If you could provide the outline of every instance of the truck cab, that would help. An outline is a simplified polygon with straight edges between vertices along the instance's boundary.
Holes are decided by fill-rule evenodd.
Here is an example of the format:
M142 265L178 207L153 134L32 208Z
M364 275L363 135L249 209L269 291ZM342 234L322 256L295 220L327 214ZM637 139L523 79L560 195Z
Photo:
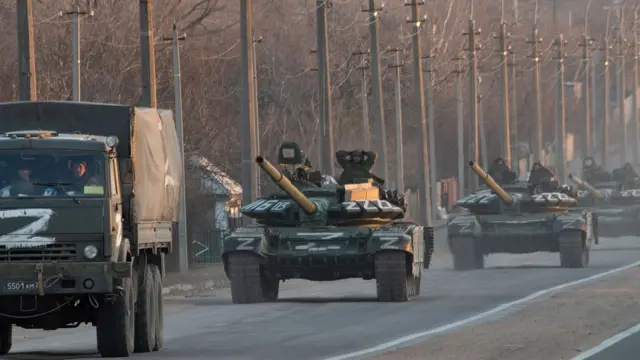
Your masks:
M6 132L0 136L0 262L51 260L62 262L71 261L96 261L111 258L114 246L123 238L122 213L118 160L115 147L118 141L116 136L107 137L76 134L60 134L54 131L34 130ZM87 285L67 283L70 288Z

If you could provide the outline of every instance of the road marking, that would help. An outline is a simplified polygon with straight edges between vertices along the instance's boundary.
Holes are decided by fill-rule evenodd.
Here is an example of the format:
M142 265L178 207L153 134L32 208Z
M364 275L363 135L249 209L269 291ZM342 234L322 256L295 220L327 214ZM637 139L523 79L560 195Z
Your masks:
M613 336L607 339L597 346L588 350L573 358L570 360L585 360L592 356L597 354L610 347L616 344L626 338L635 334L640 331L640 324L635 326Z
M417 333L411 334L377 346L350 353L336 356L324 359L325 360L343 360L350 359L384 351L421 338L431 336L458 328L468 324L494 315L509 309L531 301L543 296L578 285L590 282L640 265L640 261L631 264L578 280L562 284L549 288L541 290L523 298L507 303L503 304L484 312L455 322L432 329Z

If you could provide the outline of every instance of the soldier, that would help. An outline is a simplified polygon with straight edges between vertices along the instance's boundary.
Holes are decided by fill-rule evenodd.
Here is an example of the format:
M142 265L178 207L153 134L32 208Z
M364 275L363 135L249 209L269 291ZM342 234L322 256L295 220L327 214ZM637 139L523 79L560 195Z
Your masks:
M349 152L340 150L336 152L336 158L338 162L343 169L343 171L338 182L343 185L351 183L364 182L373 177L370 171L374 164L377 157L376 152L359 150ZM381 180L373 178L377 181Z
M611 176L608 172L604 171L601 167L596 164L593 157L587 157L583 160L583 164L582 175L583 179L589 183L593 183L605 181L609 181Z
M612 172L612 180L613 180L619 183L624 187L634 186L638 180L638 175L633 168L631 164L627 162L622 168L617 169Z
M509 167L505 163L503 158L499 157L494 160L494 164L490 167L488 173L498 184L502 184L513 183L517 177L515 172L511 171Z
M543 192L553 191L558 188L558 184L557 179L555 175L552 171L545 167L538 161L533 163L531 171L528 182L530 187L539 187Z

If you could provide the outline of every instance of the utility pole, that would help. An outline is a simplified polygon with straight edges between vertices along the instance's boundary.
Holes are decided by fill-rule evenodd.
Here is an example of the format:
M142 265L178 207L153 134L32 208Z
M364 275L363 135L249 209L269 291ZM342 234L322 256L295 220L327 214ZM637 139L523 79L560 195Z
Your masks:
M501 57L502 83L502 94L503 126L502 139L503 137L502 149L502 153L505 158L505 163L511 165L511 146L510 137L511 137L509 113L509 85L508 62L508 57L511 46L508 43L507 24L503 21L500 26L500 33L498 38L500 42L500 48L499 52Z
M395 52L395 64L388 65L388 68L395 69L395 105L396 127L396 154L397 172L396 176L397 182L396 189L399 194L404 194L404 176L403 141L403 128L401 86L401 69L404 65L400 58L400 54L403 50L399 48L395 48L393 49L388 49L389 52Z
M519 139L517 113L517 65L515 53L511 50L511 62L509 65L511 68L511 86L512 90L511 97L511 112L510 114L512 122L511 135L512 152L511 157L512 157L511 166L512 169L519 169L519 155L520 153L518 145L519 145Z
M609 71L610 51L610 47L607 35L603 35L604 66L604 70L603 74L604 78L604 88L603 111L603 119L601 135L601 151L602 153L601 166L606 169L608 163L609 135L608 137L609 117L610 89L610 75Z
M452 60L456 61L456 68L454 72L456 75L456 95L457 117L457 137L458 159L458 175L457 179L458 185L458 193L460 197L464 194L465 184L465 179L464 148L464 130L462 90L462 74L463 76L462 64L463 58L460 56L453 59Z
M480 29L475 29L475 22L473 19L469 19L468 24L468 31L462 35L468 36L468 47L466 50L468 51L469 67L469 84L470 122L473 127L473 161L478 163L479 159L479 131L478 112L477 65L476 52L479 48L476 42L476 36L481 33ZM469 187L471 191L478 189L479 183L477 176L471 176Z
M241 119L242 159L242 205L244 206L252 202L256 198L257 190L255 167L253 161L256 155L255 124L255 104L253 99L254 92L252 79L253 77L253 68L252 63L253 59L252 32L252 11L251 0L241 0L240 5L241 57L241 107L240 111Z
M378 163L382 165L383 169L383 178L389 179L388 167L388 163L386 159L386 137L383 101L382 97L381 74L379 50L378 32L379 24L379 12L383 10L383 7L376 7L375 0L368 0L368 9L364 9L363 12L369 12L370 41L372 80L372 91L374 103L373 114L373 121L376 144L376 148L378 155Z
M321 131L320 142L320 167L322 172L333 175L334 173L334 161L333 128L331 98L331 87L329 65L329 60L327 14L327 8L331 6L330 0L316 0L317 38L317 59L319 86L319 96L320 130Z
M369 120L368 103L368 93L367 70L370 68L368 59L366 57L365 59L360 67L357 68L361 70L362 78L361 82L362 104L362 125L365 148L367 149L371 149L370 128ZM363 56L368 56L370 53L370 51L357 51L352 53L352 55Z
M428 153L427 124L425 116L425 107L423 90L424 86L422 64L422 54L420 34L422 21L427 17L420 18L418 6L424 4L424 1L418 0L411 0L405 3L405 6L411 6L411 19L406 21L413 24L412 35L413 68L414 86L414 106L418 119L415 123L420 123L420 136L418 166L420 177L419 198L421 214L421 223L425 226L432 226L430 186L430 174Z
M490 165L488 158L488 153L486 141L485 123L484 121L483 104L484 96L482 91L478 91L477 103L478 115L478 126L480 154L481 164L488 168ZM482 77L478 75L478 84L481 85L482 81ZM478 178L474 174L470 174L475 178Z
M583 48L582 59L584 70L582 85L584 103L583 101L584 109L584 138L582 144L582 152L583 158L591 155L591 107L590 100L591 102L590 85L590 60L591 56L590 52L592 44L592 39L588 37L586 33L583 36L580 46Z
M72 15L73 19L72 44L73 52L72 58L73 75L73 92L72 97L73 101L81 101L81 60L80 53L81 55L80 32L80 15L88 15L93 16L94 14L93 10L89 12L80 10L79 2L77 0L73 10L59 13L62 15Z
M16 0L17 8L17 29L19 60L19 97L20 101L37 101L37 96L36 72L35 61L34 39L33 28L32 5L32 0Z
M257 70L257 60L256 45L262 42L262 37L257 38L253 38L253 54L252 58L253 80L253 101L255 108L254 114L255 132L254 138L255 142L255 148L256 154L259 154L261 150L260 143L261 136L260 132L259 111L258 81ZM255 171L256 177L256 197L260 197L261 193L261 171Z
M639 30L638 25L639 21L638 16L638 6L634 12L633 35L633 42L632 46L633 52L633 84L632 115L633 117L631 122L632 126L632 160L634 165L637 165L640 161L639 155L640 147L639 134L640 122L638 110L638 88L639 84L638 75L639 68L638 43L638 32Z
M427 44L427 53L424 57L426 61L427 83L427 115L428 137L428 146L430 170L430 187L431 195L432 215L438 214L437 200L437 171L435 129L435 119L434 110L435 108L433 90L434 77L433 76L434 70L432 67L432 61L433 57L432 52L432 42L434 35L433 28L431 28Z
M163 38L163 41L172 43L173 66L174 82L175 104L175 113L177 133L179 141L179 145L183 164L181 171L182 180L180 190L181 202L180 200L179 228L179 268L181 273L188 273L188 254L186 200L185 178L186 178L184 163L185 161L182 111L181 73L179 41L186 40L186 34L179 35L176 23L174 21L172 33L172 36Z
M566 129L566 120L565 97L564 56L564 45L566 45L566 40L564 40L563 35L559 34L557 39L555 42L557 49L556 59L558 60L557 67L556 111L555 126L555 134L556 140L555 144L556 152L556 174L560 182L566 181L565 173L566 159L566 149L565 145Z
M155 61L155 41L153 27L152 4L152 0L139 0L140 27L141 51L142 86L143 88L140 105L144 107L157 108L156 74Z
M625 41L623 37L623 22L622 9L619 7L617 11L618 15L617 35L616 44L617 67L616 72L616 84L618 115L622 132L621 137L622 143L619 145L621 149L620 153L621 165L628 161L627 156L627 126L625 112L625 94L626 90L625 79Z
M535 160L542 161L544 156L543 151L543 137L542 114L542 98L540 90L540 53L538 49L538 46L543 40L538 34L537 24L534 23L532 31L531 38L527 40L527 43L531 44L531 54L529 57L534 61L534 93L536 113L536 118L534 134L533 149Z

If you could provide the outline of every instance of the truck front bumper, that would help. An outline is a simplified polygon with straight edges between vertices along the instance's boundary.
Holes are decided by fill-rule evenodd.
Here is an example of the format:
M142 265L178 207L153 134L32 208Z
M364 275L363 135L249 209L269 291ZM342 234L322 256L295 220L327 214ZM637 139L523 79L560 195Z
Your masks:
M132 277L132 263L92 262L44 263L33 262L21 263L0 263L0 295L4 296L11 295L58 295L91 294L112 293L114 289L113 284L115 279Z

